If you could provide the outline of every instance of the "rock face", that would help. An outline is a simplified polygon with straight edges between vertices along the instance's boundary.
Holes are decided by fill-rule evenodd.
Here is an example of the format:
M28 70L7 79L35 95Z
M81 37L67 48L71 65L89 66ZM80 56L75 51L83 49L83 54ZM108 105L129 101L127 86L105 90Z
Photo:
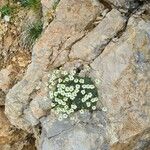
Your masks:
M72 46L72 49L70 55L69 54L70 59L80 59L84 60L89 61L93 59L101 53L105 46L109 43L112 38L114 38L121 29L123 29L125 22L126 21L124 17L122 17L120 12L114 9L112 11L108 13L104 19L90 32L81 40Z
M131 17L129 20L126 31L122 36L117 42L112 42L106 47L104 51L100 56L95 59L91 65L93 71L91 72L92 76L96 77L102 80L99 89L100 90L103 104L108 108L108 115L111 122L112 128L116 139L112 138L112 142L118 139L122 141L136 134L141 132L149 127L150 115L149 106L147 105L149 100L149 95L147 90L149 89L149 59L150 55L149 54L150 47L149 30L149 26L148 28L150 22L146 22L142 19Z
M44 18L44 30L40 38L36 42L33 48L31 62L28 66L27 71L20 81L11 87L10 84L10 76L11 72L10 68L5 68L0 71L0 101L0 105L5 105L5 112L11 124L20 129L26 130L35 136L37 141L37 148L40 150L122 150L150 150L150 103L149 101L150 81L150 18L149 3L145 2L130 0L108 0L104 1L92 0L67 0L53 1L42 0L43 16L45 17L50 10L55 8L52 20L47 23L47 18ZM101 83L97 86L99 93L99 100L97 104L98 109L92 113L86 112L82 115L77 112L75 115L75 122L67 119L60 122L51 110L51 102L48 96L48 92L47 85L49 72L60 67L69 71L72 67L79 70L81 75L87 75L94 79L100 79ZM6 131L2 128L0 132L0 137ZM9 149L9 144L2 149ZM104 107L106 111L102 111L100 107ZM8 137L3 139L8 143ZM39 126L39 132L37 129Z
M29 66L26 74L22 80L11 89L7 95L6 102L6 113L12 124L24 129L30 130L31 125L30 121L35 120L31 123L35 126L38 122L29 107L28 109L27 106L31 100L29 96L33 95L42 77L48 66L58 60L57 58L63 53L64 58L61 58L58 63L57 66L63 64L67 59L67 53L69 53L68 47L69 47L76 41L81 38L81 31L84 35L84 30L89 23L96 18L96 17L103 9L103 5L99 3L92 3L90 0L86 1L81 1L78 3L73 0L64 0L66 1L61 1L59 5L56 13L56 17L36 44L33 49L32 58L32 62ZM68 40L71 41L67 47L63 49L60 48L66 45ZM39 95L47 94L44 90L41 90L41 94L38 90ZM46 38L51 35L53 35L49 38ZM76 36L75 40L73 35ZM81 4L83 6L80 8ZM24 113L25 110L26 116Z
M120 9L128 10L132 10L138 6L141 1L139 0L140 1L136 0L138 1L134 0L107 0L105 1L113 7L116 7Z
M33 141L31 135L30 137L30 143L28 140L29 136L28 138L28 133L21 130L16 129L11 125L9 121L6 117L4 113L4 107L0 107L0 144L1 150L19 150L23 149L26 150L28 149L35 150L34 143L34 139ZM34 144L31 146L29 145Z

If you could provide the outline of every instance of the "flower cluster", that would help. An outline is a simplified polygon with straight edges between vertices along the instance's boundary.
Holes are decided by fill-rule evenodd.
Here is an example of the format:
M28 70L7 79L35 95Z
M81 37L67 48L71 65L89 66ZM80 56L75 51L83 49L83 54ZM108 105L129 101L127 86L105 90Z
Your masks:
M96 86L95 86L93 81L88 77L81 77L73 70L69 73L65 71L58 70L54 70L52 74L50 75L49 84L49 96L52 101L51 105L57 114L59 114L59 118L57 119L61 120L64 118L68 118L71 114L77 111L79 111L81 114L84 113L85 108L86 109L90 111L92 111L96 110L96 104L98 100L98 94ZM98 82L100 81L95 81Z

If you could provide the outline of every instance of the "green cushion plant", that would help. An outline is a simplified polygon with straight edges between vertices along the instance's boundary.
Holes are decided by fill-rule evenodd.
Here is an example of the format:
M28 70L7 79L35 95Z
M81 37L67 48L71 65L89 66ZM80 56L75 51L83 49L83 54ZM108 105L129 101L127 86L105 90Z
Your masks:
M59 116L58 119L61 120L64 118L66 118L70 117L73 113L78 111L82 114L86 110L92 111L96 110L96 104L98 100L98 92L94 82L91 78L86 76L84 77L79 76L74 70L69 73L65 71L58 70L54 70L49 80L49 96L52 101L51 106Z

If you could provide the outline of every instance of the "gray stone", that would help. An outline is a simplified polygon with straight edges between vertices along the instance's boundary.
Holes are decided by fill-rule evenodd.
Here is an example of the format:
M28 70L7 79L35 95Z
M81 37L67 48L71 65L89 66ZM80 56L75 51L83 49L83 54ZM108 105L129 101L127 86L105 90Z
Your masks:
M141 19L137 18L131 17L127 26L126 32L119 38L117 42L110 42L101 55L95 59L91 65L92 69L91 71L91 75L93 78L97 78L101 80L101 82L98 86L99 93L101 93L101 98L100 100L107 109L108 110L106 113L109 118L111 126L108 131L111 131L112 138L111 139L111 143L115 143L118 140L124 140L135 135L136 134L142 131L149 127L150 121L150 115L148 101L149 97L148 90L150 88L149 79L149 75L150 67L148 61L150 57L149 53L150 47L150 37L149 39L150 31L150 21L145 21ZM98 105L101 106L101 103Z
M116 150L149 149L150 113L149 93L150 89L150 66L149 62L150 58L150 28L149 5L145 4L130 16L128 22L120 11L120 7L124 11L131 11L130 6L125 4L127 1L106 0L114 9L109 8L108 13L102 4L98 0L61 0L58 5L55 11L56 15L37 41L33 49L32 56L32 60L23 78L13 87L9 91L6 97L5 112L12 125L35 134L36 140L40 140L38 144L39 150L107 150L112 149ZM71 120L67 119L62 121L58 121L58 116L54 115L50 105L51 101L48 97L49 91L47 87L48 79L48 73L59 66L68 71L73 68L78 69L81 76L88 75L93 79L100 79L101 83L96 85L99 92L99 100L97 104L97 110L91 113L87 111L82 115L77 112L74 114L75 120ZM9 83L9 73L6 72L6 77L2 76L5 82L0 82L3 91L7 91L9 86L2 83ZM50 1L42 0L42 4L50 8ZM99 17L100 19L99 24L95 23ZM107 109L101 110L102 106ZM135 4L133 8L137 8ZM9 149L10 146L5 147ZM106 4L103 0L103 4Z
M123 29L126 19L123 17L122 16L120 12L114 9L112 10L111 10L101 22L90 32L80 41L73 45L70 55L69 54L70 59L80 59L88 61L90 61L100 54L106 45L110 42L112 38L114 38L117 33Z
M98 149L98 148L105 140L105 139L101 133L100 135L100 131L94 129L96 128L92 127L89 129L84 126L80 124L71 129L63 132L58 136L53 137L49 139L47 138L45 138L41 147L41 150L51 149L52 150L63 150L61 149L70 150L93 150Z
M50 138L54 137L67 130L71 129L73 125L69 120L70 119L65 119L61 121L58 120L58 116L57 116L53 114L52 114L48 116L44 119L44 118L41 119L42 125L43 130L45 131L48 138Z
M30 130L32 126L30 122L26 120L24 114L24 110L28 107L31 100L34 99L32 95L36 92L36 88L46 71L48 66L53 64L57 58L61 50L61 45L64 45L68 39L70 37L84 31L87 25L88 25L95 19L97 15L102 12L104 8L102 4L93 2L90 0L80 0L78 3L74 0L64 0L60 2L56 12L56 16L52 23L49 25L41 37L38 41L33 48L32 57L32 63L29 65L25 75L22 80L15 85L9 92L6 97L6 107L5 112L12 124L18 126L23 129ZM60 60L58 65L62 65L61 64ZM66 57L66 62L68 57Z
M136 8L137 8L138 4L139 6L139 1L133 0L107 0L105 1L109 3L107 4L110 4L113 8L114 6L120 9L130 10L130 11Z

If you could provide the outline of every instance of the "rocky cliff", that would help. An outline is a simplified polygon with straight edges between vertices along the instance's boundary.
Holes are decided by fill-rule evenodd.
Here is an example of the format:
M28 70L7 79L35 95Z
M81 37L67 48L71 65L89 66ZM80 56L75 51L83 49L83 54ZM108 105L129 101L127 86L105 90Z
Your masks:
M1 10L0 31L0 129L0 144L2 150L24 150L28 149L49 150L150 150L150 51L150 4L149 0L41 0L39 6L34 9L22 6L22 2L1 0L0 5L1 7L7 4L11 7L15 8L15 13L7 14L3 16L3 12ZM97 109L92 113L86 111L83 115L77 112L74 114L76 118L74 122L68 119L64 120L60 122L51 110L51 101L48 95L49 91L47 87L49 72L60 68L68 71L75 68L81 76L86 75L94 79L99 79L100 83L97 87L99 94L99 100L97 103ZM41 34L34 40L35 34L32 37L28 29L33 29L33 25L42 22ZM37 34L39 28L34 28Z

